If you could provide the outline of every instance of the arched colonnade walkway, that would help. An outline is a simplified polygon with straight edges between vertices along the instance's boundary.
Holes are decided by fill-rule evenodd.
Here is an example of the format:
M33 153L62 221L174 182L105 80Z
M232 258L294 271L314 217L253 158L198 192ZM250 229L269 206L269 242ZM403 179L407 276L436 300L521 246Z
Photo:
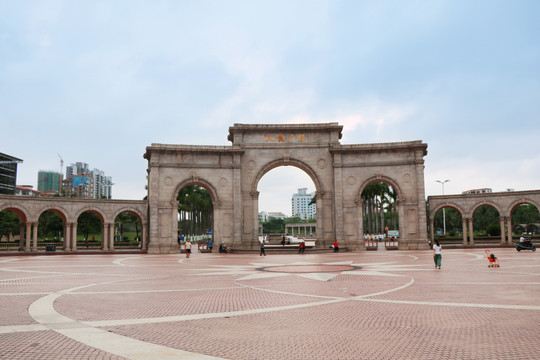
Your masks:
M461 214L462 218L463 240L463 245L474 245L473 213L480 207L487 205L492 207L498 211L501 231L500 240L501 245L512 245L512 212L518 205L529 204L536 206L540 210L540 190L531 190L529 191L513 191L477 194L446 195L440 196L429 196L428 198L430 233L430 238L434 240L434 218L438 210L445 208L453 208Z
M16 214L20 221L20 246L27 252L38 252L38 237L39 217L46 211L52 211L59 215L63 222L63 247L66 252L77 252L77 223L79 216L85 212L93 212L100 217L102 224L102 251L114 251L114 224L116 216L127 211L137 216L142 226L141 250L147 250L147 235L148 223L147 219L148 209L147 201L125 200L93 199L61 198L14 196L7 195L0 195L0 211L7 210Z

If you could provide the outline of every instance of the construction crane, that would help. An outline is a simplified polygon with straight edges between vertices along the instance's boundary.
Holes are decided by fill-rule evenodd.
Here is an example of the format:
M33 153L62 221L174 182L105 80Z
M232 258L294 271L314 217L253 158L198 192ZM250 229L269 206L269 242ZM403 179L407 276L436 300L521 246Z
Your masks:
M62 156L58 153L57 154L60 159L60 166L61 170L60 173L59 190L59 194L61 191L62 187L63 169L63 160Z
M61 155L57 153L59 158L60 158L60 165L61 171L60 169L60 174L63 175L63 159Z

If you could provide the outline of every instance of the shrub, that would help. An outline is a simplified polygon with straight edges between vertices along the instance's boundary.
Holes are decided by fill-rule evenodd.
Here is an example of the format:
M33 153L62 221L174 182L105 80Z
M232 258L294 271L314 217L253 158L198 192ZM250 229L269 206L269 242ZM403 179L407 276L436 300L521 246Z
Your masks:
M500 225L494 224L490 225L489 225L486 230L487 234L491 236L500 236L501 232Z

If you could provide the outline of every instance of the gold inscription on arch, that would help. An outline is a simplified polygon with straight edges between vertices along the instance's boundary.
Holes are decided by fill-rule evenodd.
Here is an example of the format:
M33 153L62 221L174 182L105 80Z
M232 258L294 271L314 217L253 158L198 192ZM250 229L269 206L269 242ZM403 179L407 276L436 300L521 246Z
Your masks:
M301 133L297 134L292 133L288 134L282 133L277 134L264 134L264 143L308 143L312 141L311 137L305 135Z

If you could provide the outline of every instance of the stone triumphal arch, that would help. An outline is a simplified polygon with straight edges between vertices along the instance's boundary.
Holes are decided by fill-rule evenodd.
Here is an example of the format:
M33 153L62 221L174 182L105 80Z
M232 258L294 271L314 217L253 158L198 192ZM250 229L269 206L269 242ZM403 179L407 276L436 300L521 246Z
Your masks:
M384 182L392 186L398 194L400 248L414 249L427 242L426 215L426 205L424 189L424 157L427 153L427 144L417 141L393 143L346 145L340 143L343 127L335 123L319 124L258 125L236 124L228 129L231 146L202 146L155 144L147 147L144 157L148 160L149 253L178 252L177 237L178 231L177 194L183 186L194 184L204 187L211 195L213 206L213 234L215 242L224 242L234 249L252 249L258 247L258 182L268 171L281 166L294 166L307 173L312 179L316 189L317 220L316 225L317 247L326 248L336 239L343 247L360 250L364 247L363 234L363 206L361 194L365 187L374 182Z

